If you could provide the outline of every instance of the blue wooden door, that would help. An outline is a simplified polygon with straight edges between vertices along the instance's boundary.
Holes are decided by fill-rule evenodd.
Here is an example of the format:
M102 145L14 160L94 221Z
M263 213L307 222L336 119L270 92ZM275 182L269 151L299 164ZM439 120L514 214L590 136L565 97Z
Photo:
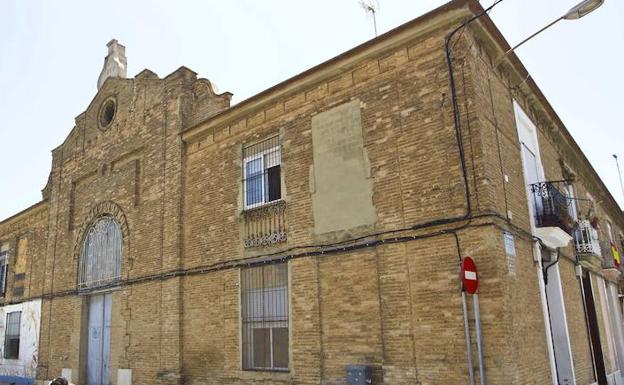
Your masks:
M109 385L110 349L111 325L111 316L112 294L92 295L89 300L89 325L87 371L87 385Z

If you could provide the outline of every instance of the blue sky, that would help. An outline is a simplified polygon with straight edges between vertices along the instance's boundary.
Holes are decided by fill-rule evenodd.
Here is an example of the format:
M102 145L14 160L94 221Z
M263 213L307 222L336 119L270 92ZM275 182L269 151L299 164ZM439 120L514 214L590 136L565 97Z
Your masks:
M146 67L163 77L183 64L215 83L220 90L234 93L234 102L238 102L363 42L373 37L372 19L366 17L357 0L323 0L309 1L275 0L132 1L110 0L104 3L79 0L44 1L3 0L0 4L0 156L0 220L39 201L50 169L51 150L62 142L73 126L74 118L84 110L96 93L96 84L106 51L105 44L114 37L127 47L128 76L134 76ZM624 203L612 154L618 154L624 162L624 133L619 112L624 106L621 95L624 85L621 69L624 58L624 1L606 0L605 5L579 21L563 21L530 42L516 52L622 207ZM504 0L490 15L512 45L540 28L576 4L578 0ZM379 0L378 25L381 34L444 3L436 0Z

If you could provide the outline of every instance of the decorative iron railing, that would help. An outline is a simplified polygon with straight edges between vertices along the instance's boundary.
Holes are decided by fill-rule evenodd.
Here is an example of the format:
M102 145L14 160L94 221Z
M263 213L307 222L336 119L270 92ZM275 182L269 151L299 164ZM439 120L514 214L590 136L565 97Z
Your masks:
M600 243L598 239L598 234L596 230L592 227L589 220L580 220L578 226L575 231L574 235L576 252L578 254L592 254L597 256L601 256L601 247Z
M557 185L563 182L552 182L548 181L531 184L530 189L533 199L533 203L535 219L535 223L537 227L558 227L570 234L575 225L574 221L570 215L568 209L569 199L560 190Z
M287 241L286 216L286 202L282 200L278 200L261 206L243 211L244 223L244 244L246 248L265 246L281 243Z

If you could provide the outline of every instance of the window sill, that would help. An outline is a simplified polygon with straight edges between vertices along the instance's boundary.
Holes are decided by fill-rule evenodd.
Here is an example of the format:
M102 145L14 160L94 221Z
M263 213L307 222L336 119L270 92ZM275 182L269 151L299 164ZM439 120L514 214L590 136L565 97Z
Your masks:
M112 292L121 289L121 283L118 279L114 284L108 285L103 285L91 287L78 287L78 295L93 295L103 293Z
M276 368L249 368L245 369L241 369L245 372L258 372L277 373L290 373L290 369L282 368L284 369Z
M279 206L287 204L285 203L287 202L283 199L281 198L276 200L268 202L256 204L255 205L247 206L243 209L242 213L244 214L253 212L257 210L268 208L274 206Z
M251 380L270 381L289 382L293 379L290 370L275 370L245 369L240 371L238 376L240 380Z

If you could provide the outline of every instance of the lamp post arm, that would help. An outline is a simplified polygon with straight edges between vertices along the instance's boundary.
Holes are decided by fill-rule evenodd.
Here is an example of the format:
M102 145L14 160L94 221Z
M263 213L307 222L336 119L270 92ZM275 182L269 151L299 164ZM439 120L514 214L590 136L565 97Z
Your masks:
M622 179L622 175L620 171L619 161L617 156L616 154L612 154L615 159L616 164L619 178L620 184L622 191L623 197L624 195L624 184Z
M493 70L496 69L509 54L536 36L552 26L558 22L564 19L564 16L562 16L553 21L539 30L523 40L508 50L502 55L497 59L492 68Z

